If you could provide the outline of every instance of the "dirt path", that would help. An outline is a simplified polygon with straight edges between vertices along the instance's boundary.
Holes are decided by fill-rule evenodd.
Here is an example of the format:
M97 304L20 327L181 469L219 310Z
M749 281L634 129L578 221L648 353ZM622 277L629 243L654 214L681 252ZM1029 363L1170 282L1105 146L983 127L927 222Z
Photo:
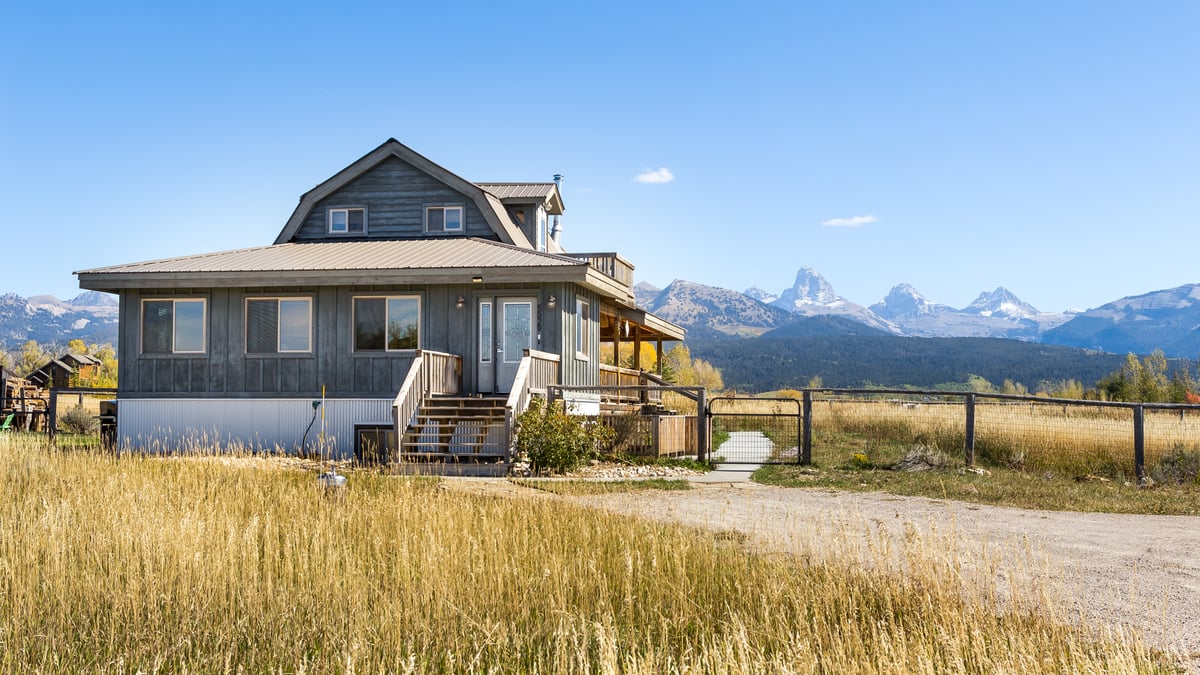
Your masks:
M976 568L995 578L997 587L1021 586L1027 579L1048 590L1069 617L1085 617L1090 624L1136 628L1150 644L1189 655L1192 670L1200 673L1200 517L1123 515L1033 511L876 493L847 493L824 490L768 487L750 483L697 485L692 491L621 493L576 498L579 502L624 513L723 530L735 530L766 546L801 553L819 552L824 532L861 533L863 539L891 533L893 541L902 542L915 531L925 540L956 548L953 554L964 561L983 560Z

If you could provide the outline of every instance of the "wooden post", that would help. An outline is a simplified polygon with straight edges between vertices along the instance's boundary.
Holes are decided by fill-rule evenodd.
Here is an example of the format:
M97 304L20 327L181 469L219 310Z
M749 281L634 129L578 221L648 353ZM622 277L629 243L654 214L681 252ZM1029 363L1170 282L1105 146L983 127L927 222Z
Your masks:
M971 393L966 395L966 399L965 403L966 407L965 448L965 463L969 467L974 465L975 455L975 406L976 398L975 394Z
M663 360L663 343L661 335L657 338L656 351L656 375L661 378L663 370L662 362Z
M811 465L812 461L812 394L811 390L804 390L802 394L802 428L801 463L805 465Z
M47 425L48 441L52 448L55 444L57 427L57 396L53 388L50 388Z
M707 414L708 414L707 406L706 389L700 386L697 399L697 457L698 461L703 462L708 461L710 454L710 450L709 446L711 441L709 434Z
M1144 425L1144 408L1141 404L1134 407L1134 450L1135 474L1140 484L1146 478L1145 467L1145 448Z

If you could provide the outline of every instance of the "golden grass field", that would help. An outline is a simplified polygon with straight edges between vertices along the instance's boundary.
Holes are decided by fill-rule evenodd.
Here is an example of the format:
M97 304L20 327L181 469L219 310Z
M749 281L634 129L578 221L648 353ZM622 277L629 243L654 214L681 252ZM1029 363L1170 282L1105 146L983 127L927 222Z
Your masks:
M484 497L447 489L437 481L352 472L343 498L331 498L318 491L314 474L289 463L256 459L160 458L49 451L36 438L0 436L0 671L9 672L751 672L755 673L1160 672L1166 663L1133 638L1104 638L1093 630L1060 622L1035 591L1000 605L993 589L965 579L959 562L943 546L894 541L876 565L834 555L822 560L755 552L739 539L588 510L564 500Z
M1077 475L1102 475L1127 479L1134 474L1133 412L1126 408L1097 408L1046 402L1014 402L980 399L975 406L976 458L980 463ZM945 453L962 457L966 434L966 412L962 402L874 400L862 398L819 398L813 402L813 452L816 459L833 446L840 457L839 436L851 435L871 441L935 446ZM1200 449L1200 411L1156 410L1148 407L1145 412L1145 461L1150 467L1173 448ZM740 399L727 407L728 411L762 415L781 412L795 414L797 405L787 402ZM730 428L747 428L756 424L775 424L767 420L730 418L725 425ZM796 433L786 426L778 446L795 445Z

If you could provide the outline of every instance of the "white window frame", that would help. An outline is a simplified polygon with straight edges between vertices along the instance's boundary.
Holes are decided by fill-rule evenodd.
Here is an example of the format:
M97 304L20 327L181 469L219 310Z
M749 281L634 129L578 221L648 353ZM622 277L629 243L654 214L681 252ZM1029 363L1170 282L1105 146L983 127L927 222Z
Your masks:
M312 296L257 296L245 298L244 309L244 347L246 355L257 356L276 354L311 354L313 350L313 301ZM272 352L249 352L250 332L250 303L259 301L276 301L276 350ZM281 319L280 306L280 301L304 301L307 305L307 320L308 348L299 350L288 350L282 349L281 342L283 323Z
M415 294L401 294L397 295L351 295L351 353L356 354L362 354L366 355L384 353L410 353L422 348L423 332L422 324L423 312L422 296ZM415 300L417 304L417 315L416 319L417 335L417 346L412 348L388 349L387 329L389 322L387 311L387 304L388 300ZM357 343L357 300L380 299L384 300L384 350L359 349Z
M327 231L329 234L354 236L366 234L368 229L367 218L367 211L366 207L359 207L349 206L347 207L331 207L326 209L327 217ZM362 232L353 232L349 230L349 213L352 211L362 211L363 225ZM339 229L335 229L334 222L334 213L345 214L345 227Z
M539 207L537 210L538 213L536 221L536 246L538 251L547 251L548 233L548 217L543 209Z
M426 233L438 234L445 233L460 233L465 232L465 207L460 204L439 204L437 205L427 205L424 209L424 229ZM443 218L442 223L443 229L439 230L431 230L429 226L429 213L434 210L439 210L443 212ZM459 215L458 222L458 227L452 229L446 226L446 222L445 213L448 211L458 211Z
M141 297L141 312L139 326L139 351L140 355L153 357L158 356L207 354L208 323L209 317L206 297L184 297ZM165 352L147 352L145 342L146 303L151 302L172 302L171 351ZM201 348L197 350L180 350L176 348L178 333L176 323L177 316L176 305L181 302L200 302L202 308L201 331Z
M590 360L591 333L592 329L591 320L590 302L582 298L576 298L576 333L575 338L576 358L582 360ZM586 309L587 319L583 319Z

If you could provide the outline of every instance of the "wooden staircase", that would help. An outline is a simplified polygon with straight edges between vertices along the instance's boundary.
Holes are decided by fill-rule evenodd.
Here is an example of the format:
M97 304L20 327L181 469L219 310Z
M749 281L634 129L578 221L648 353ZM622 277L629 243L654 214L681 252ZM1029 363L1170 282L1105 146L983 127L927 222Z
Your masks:
M433 462L471 464L493 464L504 466L508 441L505 422L506 397L479 397L432 395L424 398L417 411L414 423L408 427L399 442L399 458L402 463Z

